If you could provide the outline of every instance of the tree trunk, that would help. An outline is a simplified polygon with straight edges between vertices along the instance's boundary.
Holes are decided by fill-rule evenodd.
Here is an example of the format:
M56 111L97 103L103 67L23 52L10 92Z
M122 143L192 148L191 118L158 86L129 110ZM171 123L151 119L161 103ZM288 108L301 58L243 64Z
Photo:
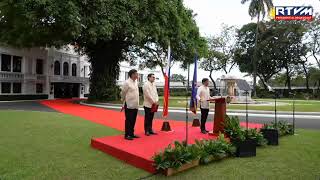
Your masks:
M122 57L122 51L124 47L121 41L111 41L107 42L103 41L98 41L98 42L87 47L86 52L89 58L91 64L90 87L90 91L89 100L94 101L108 101L119 100L120 96L120 90L117 85L116 81L119 75L120 67L119 63Z
M289 68L286 68L286 76L287 80L285 81L287 81L288 91L286 93L287 98L289 95L290 90L291 92L291 79L289 71Z
M256 97L257 95L256 90L256 86L257 70L257 47L258 41L259 29L260 13L258 13L257 20L256 34L255 41L255 45L253 59L253 96Z
M262 83L265 90L268 90L268 85L267 87L265 78L262 78L262 77L258 75L258 76Z
M319 68L320 68L320 61L317 57L315 53L312 54L315 59L317 63Z
M306 87L308 91L310 90L309 85L309 81L310 75L307 70L307 68L306 68L304 63L301 65L303 65L303 69L305 74L306 82Z
M215 90L214 95L216 94L217 87L216 89L216 84L213 78L212 79L212 74L213 70L210 70L210 72L209 77L213 83L214 87L214 92Z

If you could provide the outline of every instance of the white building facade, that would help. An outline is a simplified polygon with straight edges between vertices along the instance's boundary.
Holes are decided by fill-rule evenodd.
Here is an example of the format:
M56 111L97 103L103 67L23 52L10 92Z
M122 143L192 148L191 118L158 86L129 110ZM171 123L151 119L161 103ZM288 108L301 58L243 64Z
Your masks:
M90 64L85 57L79 55L72 50L58 50L54 48L41 48L19 49L1 46L0 49L0 101L4 97L10 100L10 97L17 97L13 99L38 99L48 98L51 99L69 97L83 97L89 93L89 74Z
M89 94L90 85L89 81L90 71L90 64L86 56L82 56L75 52L71 46L62 49L48 48L40 48L20 49L9 47L0 46L0 100L40 99L71 98L77 97L82 98ZM117 83L120 87L127 78L128 80L128 72L132 69L137 69L139 74L139 85L141 86L147 79L147 75L151 73L155 73L157 85L163 86L164 79L160 69L151 70L146 68L142 70L137 68L139 66L131 66L126 62L121 62L119 76L117 80Z
M157 68L153 70L147 68L143 69L142 70L137 67L139 66L130 66L129 63L125 62L121 62L120 65L120 69L119 76L117 80L117 83L120 87L123 83L123 82L129 78L128 76L128 72L132 69L136 69L138 72L139 76L138 83L139 81L139 86L142 86L145 81L146 83L148 74L152 73L155 75L156 79L155 82L156 80L157 85L162 85L163 87L164 82L164 78L162 73L160 69L158 68Z

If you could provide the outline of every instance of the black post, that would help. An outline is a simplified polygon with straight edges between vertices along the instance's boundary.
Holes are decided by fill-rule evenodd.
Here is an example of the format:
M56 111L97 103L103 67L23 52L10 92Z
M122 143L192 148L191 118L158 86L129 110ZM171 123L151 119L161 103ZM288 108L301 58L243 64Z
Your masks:
M246 97L246 129L248 132L248 98L247 100L248 96L248 91L245 91Z
M293 124L292 127L293 125L292 129L293 128L292 132L293 131L292 133L294 136L295 132L295 97L294 99L295 94L293 92L292 96L293 104L293 113L292 111L293 119Z
M275 101L275 110L274 108L275 112L275 127L277 130L277 106L276 102L277 104L276 98L277 100L277 94L276 90L274 95Z
M190 77L189 79L190 73L190 65L188 62L188 75L187 80L186 95L186 121L185 119L186 127L186 133L185 144L187 147L188 143L188 97L189 89L189 85Z

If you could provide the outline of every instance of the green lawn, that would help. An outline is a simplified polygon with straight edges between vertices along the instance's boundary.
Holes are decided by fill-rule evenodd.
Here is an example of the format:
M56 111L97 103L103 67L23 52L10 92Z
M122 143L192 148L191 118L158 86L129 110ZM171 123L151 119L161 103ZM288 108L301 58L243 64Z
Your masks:
M97 137L120 134L121 132L74 117L57 113L13 111L0 111L0 180L15 179L21 179L25 180L32 179L77 179L136 179L150 175L146 172L121 162L114 158L89 147L91 136ZM281 138L280 142L280 146L275 147L259 148L257 152L257 157L251 158L232 158L205 166L201 166L169 178L159 175L154 176L149 179L247 179L320 179L320 135L319 131L304 130L299 129L296 136L289 136Z
M149 174L142 170L135 168L90 147L90 141L91 137L100 137L120 134L121 132L75 117L70 116L57 113L35 112L11 111L0 111L0 180L35 179L50 179L54 180L61 179L119 179L137 178Z
M320 101L314 100L296 100L295 103L295 110L301 112L320 112ZM169 104L170 107L186 108L186 103L187 101L185 97L170 97ZM280 104L277 105L277 110L280 111L292 111L292 100L288 99L280 99L276 101ZM275 105L272 104L268 105L249 105L248 108L250 110L259 110L270 111L274 111L274 106ZM246 108L244 104L228 104L227 109L244 110ZM256 101L261 102L274 102L274 99L256 99ZM163 97L160 97L159 102L161 107L163 103ZM113 102L108 102L110 103L121 104L121 102L119 101L111 101ZM140 101L140 105L144 104L143 103L143 99L141 97ZM211 107L214 107L213 103Z
M296 100L295 103L295 107L296 111L303 112L320 112L320 101L312 100ZM170 97L169 107L185 107L186 105L186 99L183 97ZM280 99L276 101L282 103L277 106L277 110L280 111L292 111L292 100L284 100ZM274 111L274 105L270 104L271 105L249 105L248 108L250 110L257 110ZM244 104L238 105L240 104L228 104L227 109L230 109L245 110L246 106ZM274 102L274 99L256 99L256 101L261 102ZM162 103L162 96L160 99L160 103Z

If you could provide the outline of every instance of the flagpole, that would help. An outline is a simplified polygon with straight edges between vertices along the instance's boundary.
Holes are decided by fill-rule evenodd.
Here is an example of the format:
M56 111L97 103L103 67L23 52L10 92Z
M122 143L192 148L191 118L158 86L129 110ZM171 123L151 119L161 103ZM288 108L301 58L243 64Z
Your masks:
M189 89L190 73L190 63L188 63L188 76L187 81L186 96L186 122L185 120L186 124L186 137L185 144L187 147L188 143L188 117L189 119L188 114L188 97Z

